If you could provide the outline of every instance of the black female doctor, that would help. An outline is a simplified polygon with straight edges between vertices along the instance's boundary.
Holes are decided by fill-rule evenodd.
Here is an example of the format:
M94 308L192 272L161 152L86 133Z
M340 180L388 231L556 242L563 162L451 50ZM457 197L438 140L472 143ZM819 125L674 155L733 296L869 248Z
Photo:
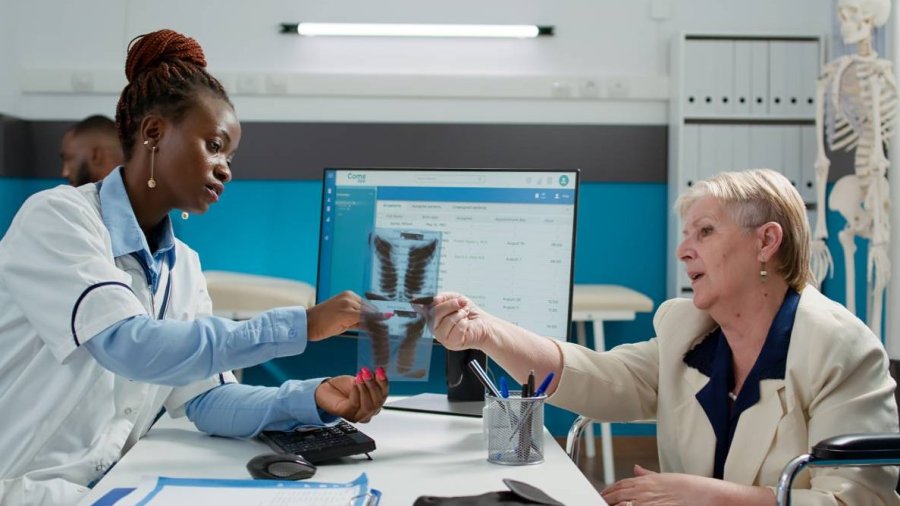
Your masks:
M128 82L117 105L116 123L127 161L99 183L78 187L62 186L31 196L23 205L0 244L0 407L5 414L0 436L0 504L73 504L147 431L163 408L173 416L187 416L202 431L223 436L250 437L265 429L288 430L302 424L324 424L339 417L366 422L382 407L389 388L384 371L363 369L356 375L286 382L279 387L256 387L237 384L229 370L251 366L275 357L302 354L308 342L324 339L357 325L363 305L360 297L348 291L307 310L298 307L273 310L241 323L214 317L197 254L174 237L168 213L177 208L186 213L204 213L217 202L232 176L230 166L242 133L232 105L220 83L207 72L203 50L195 40L167 29L137 37L129 47L126 64Z

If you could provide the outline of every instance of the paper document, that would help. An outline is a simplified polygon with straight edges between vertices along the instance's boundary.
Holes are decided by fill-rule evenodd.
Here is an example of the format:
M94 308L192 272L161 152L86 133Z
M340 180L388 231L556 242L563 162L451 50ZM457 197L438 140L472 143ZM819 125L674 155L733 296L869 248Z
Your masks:
M264 480L212 479L193 479L158 477L145 477L139 487L115 504L119 506L213 504L220 506L285 506L295 504L311 506L377 506L381 493L368 487L368 478L364 473L350 483L329 483L302 481L296 482Z

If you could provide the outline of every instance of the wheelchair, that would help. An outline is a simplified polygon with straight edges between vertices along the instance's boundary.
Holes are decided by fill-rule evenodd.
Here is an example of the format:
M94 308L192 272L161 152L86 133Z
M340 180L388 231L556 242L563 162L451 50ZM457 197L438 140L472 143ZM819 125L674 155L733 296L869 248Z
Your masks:
M779 479L776 491L776 506L789 506L791 486L796 476L807 467L885 466L900 465L900 433L867 433L865 434L845 434L826 439L813 446L810 453L797 457L787 464ZM583 416L578 416L570 428L567 437L565 450L569 457L578 465L580 457L581 439L585 429L594 420Z
M900 465L900 433L867 433L865 434L845 434L826 439L813 446L810 453L797 457L787 464L779 479L776 494L776 506L789 506L791 485L795 477L806 467L847 467Z

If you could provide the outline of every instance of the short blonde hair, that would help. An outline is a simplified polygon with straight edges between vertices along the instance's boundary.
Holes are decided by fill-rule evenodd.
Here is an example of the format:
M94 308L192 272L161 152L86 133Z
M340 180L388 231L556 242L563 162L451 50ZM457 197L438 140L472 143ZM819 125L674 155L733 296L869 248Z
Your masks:
M683 219L688 209L700 198L711 196L721 202L734 221L740 226L748 230L770 222L778 223L783 230L783 241L776 255L776 269L796 291L801 291L812 278L809 264L811 236L804 203L799 193L784 175L769 169L754 169L744 171L722 172L706 180L697 182L676 200L675 209Z

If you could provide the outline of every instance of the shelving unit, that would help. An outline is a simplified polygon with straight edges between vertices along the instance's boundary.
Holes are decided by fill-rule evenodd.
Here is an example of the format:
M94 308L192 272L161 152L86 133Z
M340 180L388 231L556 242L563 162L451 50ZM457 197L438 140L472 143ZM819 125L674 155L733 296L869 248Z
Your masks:
M824 59L824 42L822 36L771 34L707 34L681 33L672 43L668 190L670 210L679 195L698 180L707 178L719 172L752 168L768 168L782 172L797 186L812 216L815 205L815 93L816 81ZM667 288L669 296L691 297L692 290L683 267L673 253L681 239L682 225L674 210L669 217L668 242L670 249Z

